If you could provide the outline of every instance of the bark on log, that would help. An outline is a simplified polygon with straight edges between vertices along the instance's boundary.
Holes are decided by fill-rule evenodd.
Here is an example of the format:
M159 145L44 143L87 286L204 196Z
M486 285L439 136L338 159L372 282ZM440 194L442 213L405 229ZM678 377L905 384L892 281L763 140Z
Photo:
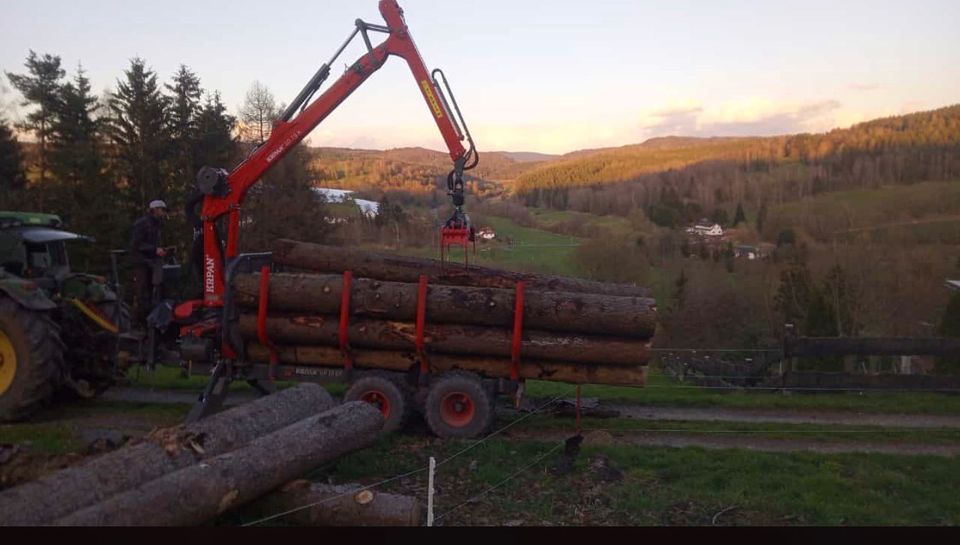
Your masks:
M33 525L48 524L57 518L94 504L107 498L208 458L233 450L264 434L272 432L333 407L336 403L323 388L314 384L302 384L219 413L195 423L158 430L140 441L95 458L84 464L66 469L43 478L0 493L0 525Z
M55 521L55 525L185 526L201 524L237 507L241 506L329 461L374 442L383 423L383 416L375 407L365 402L358 401L345 404L256 439L243 448L207 460L161 477Z
M646 383L647 367L619 367L539 361L522 360L519 366L519 376L524 379L553 381L574 384L596 384L641 387ZM456 369L471 371L489 378L506 378L510 376L511 363L510 359L460 356L449 356L434 354L428 357L431 372L438 373ZM282 364L336 368L343 368L343 358L338 349L320 346L280 346L277 351ZM378 369L405 372L418 363L416 354L408 351L353 350L354 365L358 369ZM269 349L255 343L247 343L247 353L254 361L269 362Z
M469 269L453 264L442 267L440 261L302 242L282 238L273 244L273 260L284 265L325 273L341 273L346 270L352 270L355 276L384 280L413 283L418 281L419 275L424 274L435 284L461 285L512 289L517 281L525 281L530 290L590 293L618 296L652 297L652 289L628 284L612 284L576 278L530 273L521 273L471 265Z
M416 497L384 493L367 489L361 485L351 484L334 486L300 480L291 483L253 503L247 511L255 518L296 509L306 505L311 507L293 512L282 519L284 523L302 526L418 526L423 518L421 505Z
M636 297L617 297L582 293L529 290L525 292L523 318L525 327L536 330L609 335L646 339L653 338L656 321L653 299ZM434 285L429 286L426 301L426 318L429 323L440 323L505 327L512 327L515 307L515 290ZM269 310L290 311L323 314L337 314L340 309L343 280L342 275L296 274L271 274L268 303ZM354 277L350 296L352 316L413 322L417 316L418 284L383 281ZM234 283L237 302L248 307L256 307L259 301L260 274L239 275Z
M639 366L648 363L649 355L647 343L637 340L595 337L524 330L521 352L522 359L549 360L615 366ZM446 324L427 324L424 330L425 344L431 353L507 358L511 357L512 331L508 329ZM267 333L272 341L281 344L339 346L339 318L329 316L313 315L309 316L271 316L266 319ZM385 350L406 350L415 347L415 325L408 322L359 319L350 321L349 342L351 347ZM257 316L253 314L241 314L239 322L242 335L251 339L257 339Z

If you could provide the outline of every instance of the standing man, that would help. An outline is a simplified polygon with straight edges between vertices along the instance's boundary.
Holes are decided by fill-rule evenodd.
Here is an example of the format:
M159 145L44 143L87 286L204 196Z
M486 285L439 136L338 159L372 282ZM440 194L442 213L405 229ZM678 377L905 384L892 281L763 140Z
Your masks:
M133 228L130 251L135 268L133 272L134 298L133 312L135 321L141 325L145 324L147 316L151 310L152 300L152 271L154 262L166 256L166 253L162 246L162 220L167 216L167 207L163 200L155 200L150 202L147 214L136 221Z

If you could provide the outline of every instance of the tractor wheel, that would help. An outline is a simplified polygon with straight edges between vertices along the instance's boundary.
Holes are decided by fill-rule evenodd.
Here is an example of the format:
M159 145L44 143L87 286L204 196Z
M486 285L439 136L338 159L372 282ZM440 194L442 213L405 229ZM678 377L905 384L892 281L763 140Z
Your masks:
M410 413L411 404L409 396L405 395L404 390L397 382L382 374L371 374L355 380L344 395L344 402L361 400L372 404L380 410L384 417L383 433L391 433L399 430L405 425Z
M9 298L0 297L0 422L23 419L48 402L61 381L64 363L59 327L47 313L25 309Z
M424 413L428 426L440 438L471 438L479 436L489 430L495 419L494 398L484 386L479 377L471 372L453 371L443 375L430 386L425 405Z

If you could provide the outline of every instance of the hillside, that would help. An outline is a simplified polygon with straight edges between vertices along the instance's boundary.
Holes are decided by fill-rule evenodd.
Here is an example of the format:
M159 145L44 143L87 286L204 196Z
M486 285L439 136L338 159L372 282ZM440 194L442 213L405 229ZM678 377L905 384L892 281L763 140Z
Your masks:
M938 148L949 148L955 151L960 144L960 104L936 110L874 120L827 133L758 138L656 138L640 144L605 150L573 153L556 162L541 165L520 175L515 188L522 194L539 189L586 186L629 181L646 174L680 168L704 161L729 160L745 163L760 161L778 163L797 161L808 163L843 157L848 158L857 153L874 155L887 152L913 149L926 150Z
M429 191L444 181L451 168L451 160L448 153L420 148L400 148L383 151L340 148L309 148L310 162L317 175L316 185L349 189L402 189L415 192ZM479 165L468 173L468 180L490 183L512 180L524 172L538 166L542 160L540 154L517 154L518 158L504 152L481 152Z

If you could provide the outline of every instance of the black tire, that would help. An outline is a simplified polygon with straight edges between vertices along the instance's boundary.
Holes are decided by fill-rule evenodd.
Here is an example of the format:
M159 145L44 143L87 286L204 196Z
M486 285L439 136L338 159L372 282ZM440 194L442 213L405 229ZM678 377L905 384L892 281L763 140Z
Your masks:
M25 418L50 401L53 394L62 382L64 363L64 347L60 337L60 329L48 313L28 310L6 297L0 296L0 343L8 342L15 357L12 379L0 385L0 421L11 421Z
M476 374L460 371L453 371L444 374L430 386L424 409L424 413L428 426L435 435L442 438L456 438L461 439L478 437L489 430L495 421L494 398Z
M411 405L410 398L398 382L384 374L368 374L354 380L344 396L344 402L360 400L370 402L379 408L384 415L385 420L382 433L391 433L402 429L406 424L410 414Z

